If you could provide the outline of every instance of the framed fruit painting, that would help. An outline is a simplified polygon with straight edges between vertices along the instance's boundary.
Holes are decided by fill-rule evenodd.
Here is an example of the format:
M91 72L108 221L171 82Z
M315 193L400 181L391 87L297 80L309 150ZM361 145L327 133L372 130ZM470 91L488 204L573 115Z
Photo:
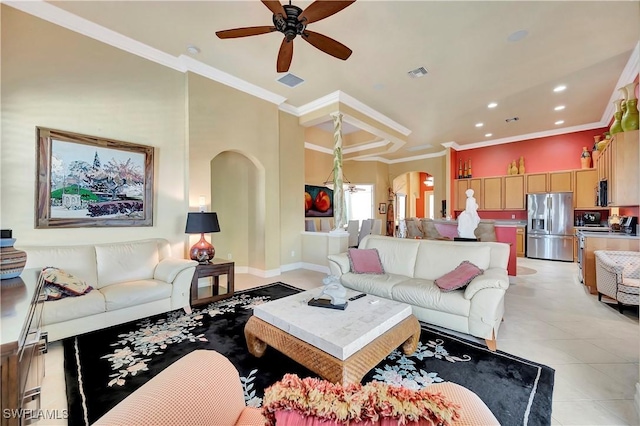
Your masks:
M333 190L323 186L305 185L305 217L333 217Z

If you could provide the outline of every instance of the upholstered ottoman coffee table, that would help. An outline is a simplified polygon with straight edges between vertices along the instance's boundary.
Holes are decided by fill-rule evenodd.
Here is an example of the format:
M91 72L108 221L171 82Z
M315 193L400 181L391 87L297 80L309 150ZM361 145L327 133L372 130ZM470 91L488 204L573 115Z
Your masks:
M256 306L253 315L245 325L245 335L249 352L257 357L261 357L269 345L327 380L339 383L360 382L363 376L401 344L404 354L411 354L416 350L420 335L420 326L409 305L369 295L350 302L345 310L307 306L307 301L316 296L322 291L318 288ZM347 298L359 293L349 290Z

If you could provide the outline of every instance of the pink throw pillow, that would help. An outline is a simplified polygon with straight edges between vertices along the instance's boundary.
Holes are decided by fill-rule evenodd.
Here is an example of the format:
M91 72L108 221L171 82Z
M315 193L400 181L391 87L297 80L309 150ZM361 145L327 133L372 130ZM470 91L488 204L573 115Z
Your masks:
M484 271L469 261L464 261L452 271L436 279L434 282L443 292L449 292L463 287L470 283L474 278L484 273Z
M357 274L384 274L384 270L380 260L378 251L375 249L348 249L348 255L350 263L350 267L351 271Z

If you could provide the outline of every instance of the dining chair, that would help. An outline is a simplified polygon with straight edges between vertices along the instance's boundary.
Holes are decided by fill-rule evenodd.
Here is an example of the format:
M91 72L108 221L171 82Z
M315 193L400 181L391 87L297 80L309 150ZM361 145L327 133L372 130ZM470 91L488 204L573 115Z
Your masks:
M358 245L359 245L363 238L367 235L371 234L372 225L373 219L366 219L362 221L362 223L358 237Z
M348 234L349 232L348 242L348 246L351 247L357 247L359 242L358 238L359 226L359 220L350 220L348 221L347 230Z
M381 235L382 233L382 220L380 219L374 219L373 222L372 231L371 229L371 234L376 235Z
M321 218L320 221L320 231L323 232L328 232L332 230L332 226L331 221L329 218Z

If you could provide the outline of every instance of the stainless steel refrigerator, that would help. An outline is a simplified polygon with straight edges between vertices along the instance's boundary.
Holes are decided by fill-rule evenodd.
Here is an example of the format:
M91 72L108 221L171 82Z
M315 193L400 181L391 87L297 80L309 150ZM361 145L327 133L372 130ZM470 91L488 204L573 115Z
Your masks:
M573 193L557 193L527 194L528 222L526 256L532 258L567 261L573 261L574 236L573 231Z

